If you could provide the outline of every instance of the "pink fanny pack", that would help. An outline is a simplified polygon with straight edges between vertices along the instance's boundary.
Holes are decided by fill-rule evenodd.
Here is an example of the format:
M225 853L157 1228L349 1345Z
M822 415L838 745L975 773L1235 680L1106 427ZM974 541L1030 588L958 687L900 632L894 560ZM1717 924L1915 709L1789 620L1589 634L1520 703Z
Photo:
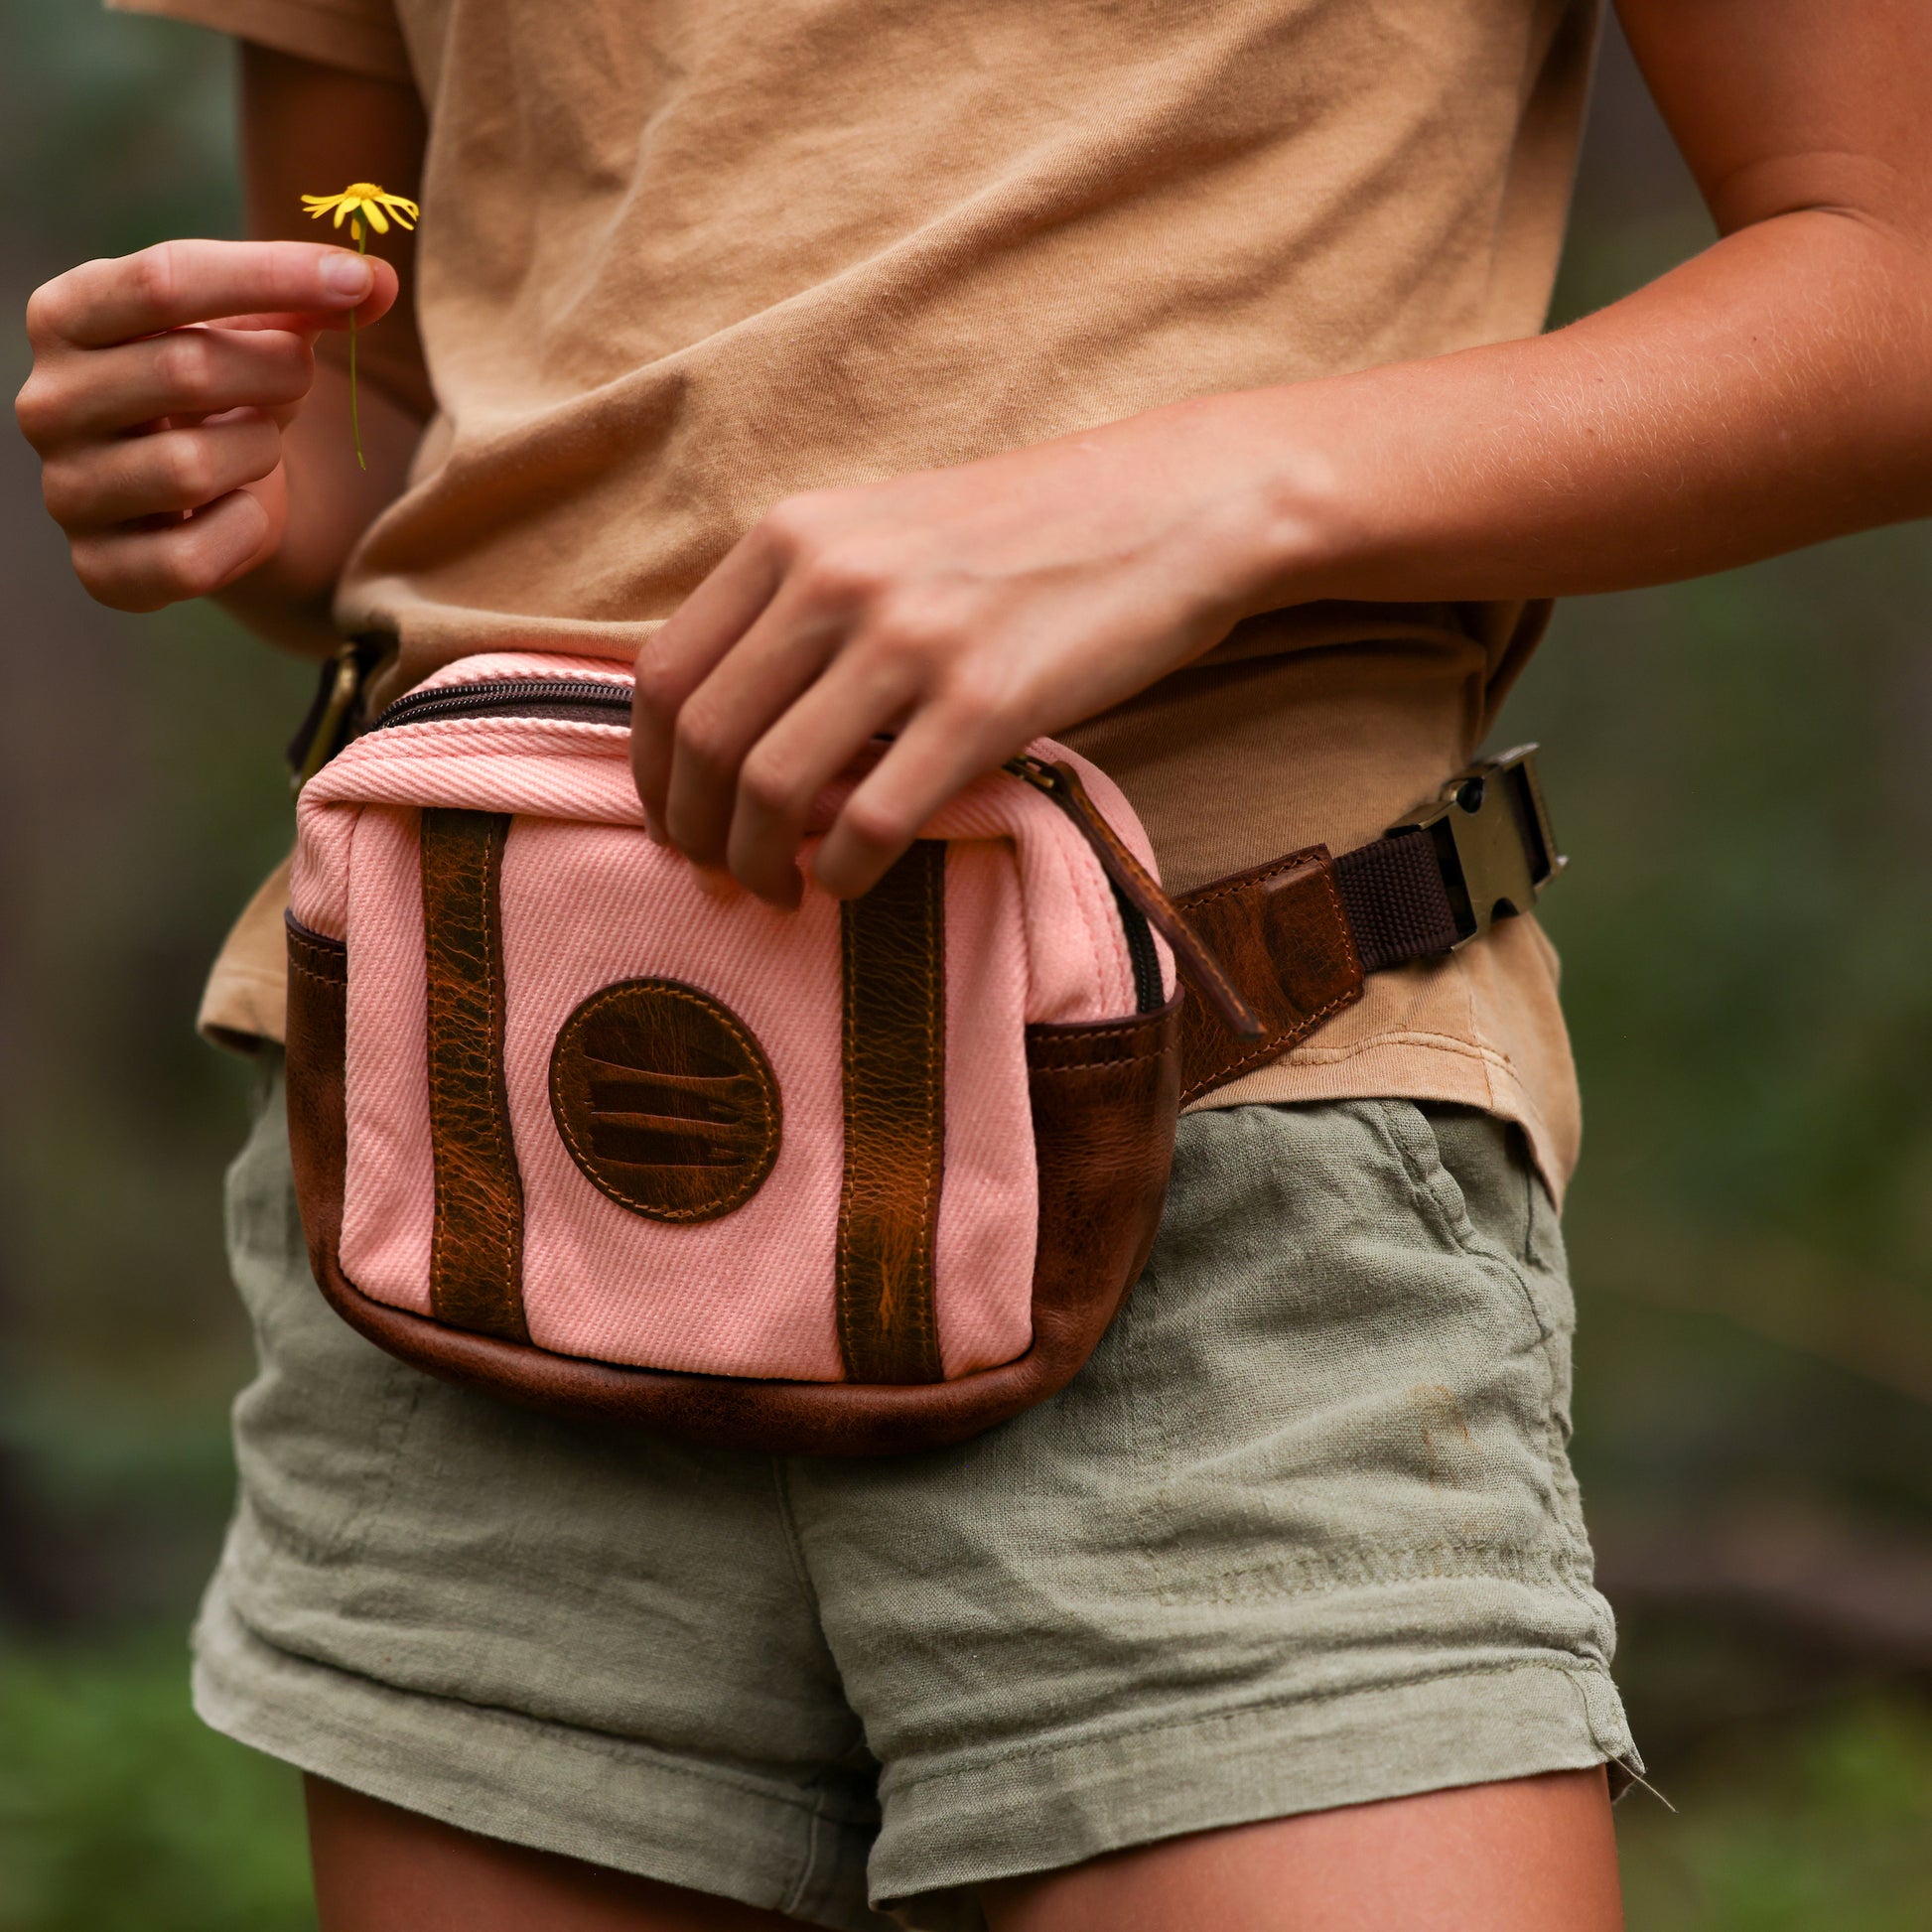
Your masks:
M791 914L711 879L645 835L628 763L629 680L605 662L500 654L463 659L396 704L304 787L291 897L288 1080L299 1188L318 1278L340 1311L368 1336L426 1368L531 1399L772 1448L866 1452L955 1440L1052 1393L1083 1361L1145 1258L1161 1210L1178 1096L1178 1012L1171 947L1108 872L1150 880L1146 835L1105 774L1049 742L958 796L872 894L843 905L812 887Z
M628 762L629 678L605 661L497 653L464 658L394 704L302 789L289 920L288 1100L298 1195L318 1283L353 1327L421 1368L521 1400L772 1450L870 1454L968 1437L1054 1393L1085 1361L1145 1261L1161 1213L1179 1102L1282 1050L1360 992L1363 966L1329 855L1315 847L1192 895L1183 917L1159 889L1145 832L1105 773L1046 740L956 797L870 895L842 904L811 886L789 914L708 877L646 836ZM1236 968L1239 993L1200 935Z

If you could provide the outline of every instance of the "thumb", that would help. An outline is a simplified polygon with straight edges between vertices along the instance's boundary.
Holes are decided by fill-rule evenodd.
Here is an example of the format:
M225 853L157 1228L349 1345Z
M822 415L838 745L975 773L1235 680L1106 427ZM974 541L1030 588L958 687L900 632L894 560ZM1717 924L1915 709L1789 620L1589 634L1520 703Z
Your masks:
M397 270L384 258L345 249L329 249L325 258L321 273L345 295L359 296L351 310L268 312L222 319L216 326L241 330L280 330L312 338L326 330L346 331L351 314L358 328L380 320L394 305L401 291Z

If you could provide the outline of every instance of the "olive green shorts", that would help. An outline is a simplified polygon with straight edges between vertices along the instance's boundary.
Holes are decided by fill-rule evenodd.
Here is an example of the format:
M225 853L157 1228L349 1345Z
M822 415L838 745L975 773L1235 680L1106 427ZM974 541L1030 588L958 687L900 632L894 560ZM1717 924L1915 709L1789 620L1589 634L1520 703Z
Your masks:
M963 1447L895 1459L826 1460L694 1449L625 1428L551 1420L429 1380L341 1324L312 1286L293 1200L278 1065L268 1060L256 1129L229 1175L231 1258L258 1334L260 1372L235 1405L240 1504L197 1631L197 1706L215 1728L331 1779L471 1829L776 1909L823 1926L977 1926L976 1885L1180 1833L1461 1784L1633 1758L1566 1449L1572 1304L1556 1217L1514 1131L1469 1111L1392 1100L1207 1111L1181 1120L1172 1192L1153 1262L1089 1365L1059 1398Z

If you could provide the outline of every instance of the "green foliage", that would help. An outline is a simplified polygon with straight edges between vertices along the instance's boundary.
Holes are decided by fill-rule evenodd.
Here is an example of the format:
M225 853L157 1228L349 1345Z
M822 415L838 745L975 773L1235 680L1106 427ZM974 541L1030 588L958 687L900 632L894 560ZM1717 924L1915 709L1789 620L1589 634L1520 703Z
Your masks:
M0 1932L302 1932L313 1925L297 1774L202 1727L188 1707L185 1660L177 1631L171 1639L79 1651L0 1650Z
M238 231L239 206L228 76L232 55L221 37L70 0L7 0L7 61L0 68L0 173L20 198L8 217L9 239L50 257L49 271L93 254L123 254L170 233L232 234Z
M1670 1794L1681 1809L1674 1817L1639 1791L1621 1807L1619 1827L1628 1920L1633 1932L1922 1932L1932 1916L1932 1708L1874 1702L1848 1704L1791 1735L1762 1741L1704 1767L1698 1778Z

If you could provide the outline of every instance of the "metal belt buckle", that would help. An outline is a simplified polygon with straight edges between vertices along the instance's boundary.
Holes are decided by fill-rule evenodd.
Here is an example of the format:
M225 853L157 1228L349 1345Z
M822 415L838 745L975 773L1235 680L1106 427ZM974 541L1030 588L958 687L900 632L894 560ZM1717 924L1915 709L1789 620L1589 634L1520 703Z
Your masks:
M1531 744L1475 763L1446 782L1435 798L1389 828L1392 833L1415 826L1432 838L1457 929L1456 950L1487 930L1495 919L1526 911L1567 862L1556 842L1536 769L1536 746Z
M385 633L368 632L346 640L321 665L319 687L307 715L286 752L292 793L299 795L305 784L356 733L356 713L368 675L394 641Z

